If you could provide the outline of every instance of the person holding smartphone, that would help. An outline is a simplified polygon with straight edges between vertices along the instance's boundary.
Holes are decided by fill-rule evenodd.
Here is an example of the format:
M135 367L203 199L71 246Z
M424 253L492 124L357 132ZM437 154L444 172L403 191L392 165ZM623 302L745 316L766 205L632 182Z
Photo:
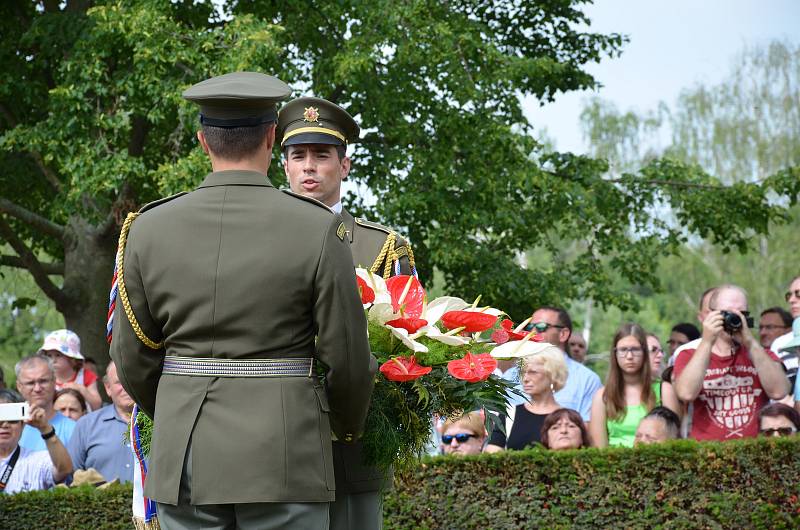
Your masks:
M69 454L57 435L55 429L47 420L44 408L34 404L29 409L28 419L0 420L0 493L9 494L28 491L48 489L61 482L72 472L73 468ZM22 435L23 425L29 425L39 431L46 445L46 451L33 451L20 446L19 441ZM13 390L3 389L0 393L0 404L24 403L23 398Z

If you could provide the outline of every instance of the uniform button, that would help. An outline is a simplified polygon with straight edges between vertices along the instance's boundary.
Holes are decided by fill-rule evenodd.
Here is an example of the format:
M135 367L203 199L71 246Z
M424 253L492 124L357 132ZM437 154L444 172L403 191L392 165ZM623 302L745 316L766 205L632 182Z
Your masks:
M353 435L351 434L346 434L344 438L344 441L347 442L351 442L353 439Z

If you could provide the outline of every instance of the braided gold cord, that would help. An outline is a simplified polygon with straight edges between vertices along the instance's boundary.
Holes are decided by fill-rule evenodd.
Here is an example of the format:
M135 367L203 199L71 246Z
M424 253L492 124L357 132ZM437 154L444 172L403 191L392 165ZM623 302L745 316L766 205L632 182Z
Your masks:
M410 268L413 270L415 267L415 261L413 252L412 247L410 242L408 242L407 245L408 256L410 265Z
M395 241L395 237L394 233L390 233L385 241L381 250L369 270L374 274L378 273L381 263L384 263L390 250L394 248ZM386 279L389 277L390 270L384 267L383 278Z
M399 257L394 249L394 245L392 245L387 254L387 258L385 262L384 271L384 279L391 277L392 271L392 266L397 259L398 261Z
M125 313L136 335L140 341L150 348L155 350L162 349L164 342L157 343L145 335L138 322L129 301L127 292L124 281L124 252L130 227L133 221L138 217L139 213L129 213L124 222L121 231L118 245L117 258L118 272L117 276L118 286L118 293Z

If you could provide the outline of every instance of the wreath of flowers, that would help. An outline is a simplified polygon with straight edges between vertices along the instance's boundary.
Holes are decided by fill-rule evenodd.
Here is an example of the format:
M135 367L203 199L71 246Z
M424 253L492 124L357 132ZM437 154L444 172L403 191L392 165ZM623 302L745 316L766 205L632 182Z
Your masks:
M367 315L371 350L381 364L362 441L367 462L381 467L413 465L430 442L432 421L435 416L456 417L473 410L485 410L488 423L496 422L497 414L505 413L508 394L515 392L513 384L493 374L498 362L491 352L500 343L514 346L510 339L522 343L534 336L522 333L526 321L515 327L499 309L478 305L479 299L470 304L459 298L446 296L428 302L424 289L416 277L400 275L385 280L365 269L356 269L360 295Z

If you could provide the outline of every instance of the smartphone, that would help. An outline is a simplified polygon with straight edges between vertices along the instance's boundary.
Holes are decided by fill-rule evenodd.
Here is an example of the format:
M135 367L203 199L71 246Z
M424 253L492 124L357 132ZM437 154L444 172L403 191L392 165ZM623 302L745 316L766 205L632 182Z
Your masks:
M29 415L30 405L26 402L22 403L4 403L0 404L0 421L16 421L29 419Z

